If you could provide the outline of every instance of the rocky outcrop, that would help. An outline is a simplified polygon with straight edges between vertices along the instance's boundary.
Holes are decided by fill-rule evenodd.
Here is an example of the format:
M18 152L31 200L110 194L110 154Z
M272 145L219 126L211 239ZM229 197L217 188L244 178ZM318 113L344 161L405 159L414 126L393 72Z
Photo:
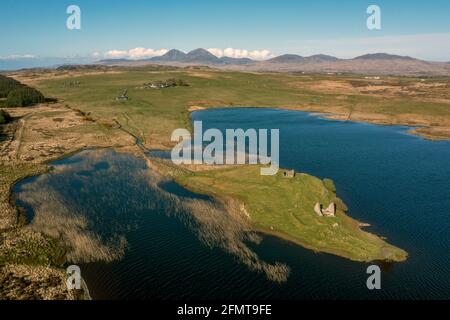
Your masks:
M335 217L336 215L336 205L335 203L331 203L328 208L324 211L323 212L324 216L331 217Z

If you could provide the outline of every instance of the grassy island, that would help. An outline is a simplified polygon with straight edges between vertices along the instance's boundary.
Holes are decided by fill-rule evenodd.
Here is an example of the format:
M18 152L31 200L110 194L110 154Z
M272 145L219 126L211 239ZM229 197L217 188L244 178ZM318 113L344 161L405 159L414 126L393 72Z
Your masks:
M255 229L265 233L277 236L318 252L324 252L333 254L356 261L366 262L380 260L400 262L406 260L407 256L406 252L388 243L377 236L361 230L361 223L351 218L344 213L348 210L345 205L336 195L334 185L331 180L322 180L306 174L298 174L293 178L286 178L281 171L275 176L261 176L258 166L240 166L231 168L191 173L179 174L176 178L177 182L193 191L218 197L227 196L232 197L240 201L243 214L247 214ZM335 202L337 209L336 217L321 217L314 212L315 203L329 204Z

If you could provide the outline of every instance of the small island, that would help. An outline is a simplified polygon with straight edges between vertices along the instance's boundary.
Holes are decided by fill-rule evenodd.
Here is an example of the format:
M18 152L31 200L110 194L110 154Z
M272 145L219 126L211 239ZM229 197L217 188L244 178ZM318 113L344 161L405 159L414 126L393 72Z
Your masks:
M186 188L198 193L207 194L219 199L226 197L230 197L237 200L241 203L241 213L247 216L253 228L260 232L278 237L318 252L329 253L355 261L361 262L382 261L402 262L406 260L408 255L405 251L388 243L380 237L362 230L363 224L346 215L347 208L341 199L337 198L334 183L328 179L323 180L306 174L287 175L281 171L275 176L260 176L258 166L237 166L231 168L201 171L187 171L177 170L175 174L175 180ZM315 208L319 203L332 204L334 208L333 214L321 215L317 214Z

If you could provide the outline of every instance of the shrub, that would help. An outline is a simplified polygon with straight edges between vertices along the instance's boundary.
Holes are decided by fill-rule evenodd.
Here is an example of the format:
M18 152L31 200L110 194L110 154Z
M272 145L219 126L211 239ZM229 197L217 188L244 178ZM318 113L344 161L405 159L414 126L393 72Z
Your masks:
M5 111L0 109L0 124L4 124L10 121L11 120L11 116Z
M45 98L42 93L37 90L33 88L27 87L20 87L22 88L15 89L9 92L6 102L6 107L23 107L30 106L36 104L45 102Z
M0 98L6 98L10 91L23 87L23 85L19 82L11 78L1 75L0 76Z

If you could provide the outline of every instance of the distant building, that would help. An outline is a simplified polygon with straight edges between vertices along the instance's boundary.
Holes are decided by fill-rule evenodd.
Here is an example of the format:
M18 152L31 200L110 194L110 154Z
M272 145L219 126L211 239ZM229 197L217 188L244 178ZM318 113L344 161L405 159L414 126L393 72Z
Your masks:
M183 80L179 79L178 79L173 78L162 81L154 81L149 83L145 83L141 86L136 88L139 89L163 89L172 87L176 87L180 86L185 87L189 86L189 84Z
M368 77L369 76L365 77L365 79L370 80L379 80L382 78L378 76Z

